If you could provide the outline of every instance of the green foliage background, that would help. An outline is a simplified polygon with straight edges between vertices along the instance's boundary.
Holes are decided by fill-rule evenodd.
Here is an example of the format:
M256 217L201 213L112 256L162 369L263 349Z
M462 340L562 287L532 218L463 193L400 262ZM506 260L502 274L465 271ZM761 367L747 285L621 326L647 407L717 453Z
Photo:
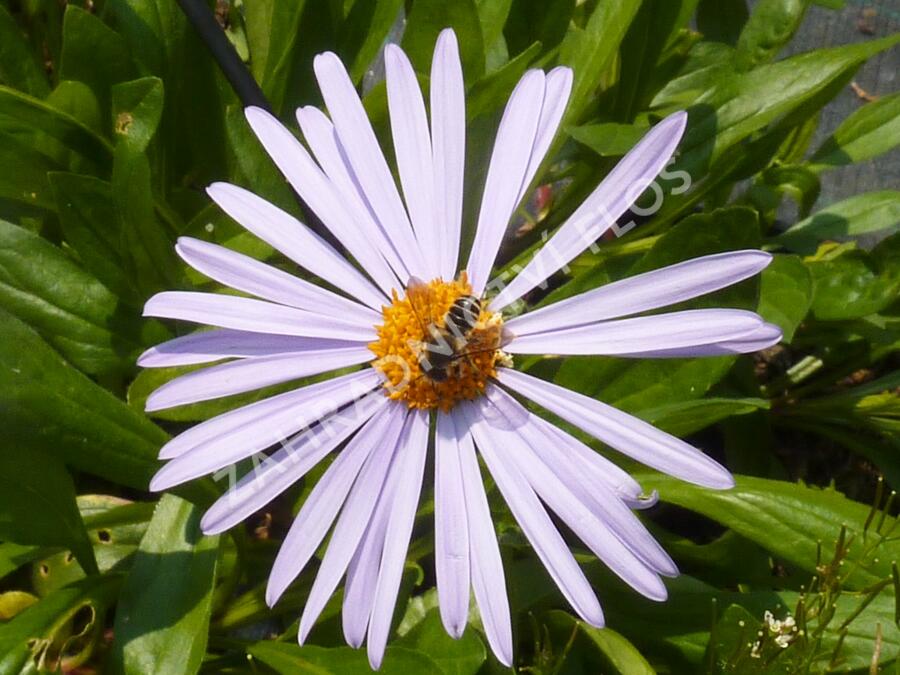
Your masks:
M388 37L401 40L426 84L434 38L447 25L458 32L468 92L467 231L470 235L494 132L506 98L525 68L567 64L575 69L574 95L539 182L553 186L551 209L522 208L520 227L503 249L506 269L522 263L657 118L687 108L690 121L674 167L692 178L688 192L672 180L661 210L626 235L578 258L538 305L641 271L719 251L761 246L776 257L761 277L691 304L754 308L784 329L784 344L762 355L648 362L600 358L520 362L520 367L622 408L705 448L738 474L736 489L721 493L696 488L623 462L662 503L642 516L684 570L663 605L640 599L587 554L578 553L606 609L610 628L597 631L576 621L541 569L498 495L490 497L506 563L516 637L517 668L534 673L726 673L867 672L894 668L899 652L894 487L900 486L900 233L900 191L864 193L814 211L823 173L876 157L900 144L900 92L861 105L821 145L811 146L821 111L866 60L900 41L898 34L778 59L804 18L810 0L758 0L751 11L739 0L219 0L218 17L276 112L291 125L295 106L320 103L312 75L311 56L331 48L347 63L386 148L389 142L384 87L378 76L378 52ZM245 124L239 102L173 0L1 0L0 5L0 551L0 672L221 673L368 673L364 654L342 646L335 599L303 649L295 645L296 622L312 577L308 570L272 611L263 604L264 583L279 539L317 474L300 483L257 519L216 538L199 534L198 517L223 486L204 479L162 498L146 491L160 445L180 429L270 391L144 415L145 396L182 369L138 371L134 359L144 348L192 328L141 319L141 304L156 291L173 288L219 290L175 261L173 239L187 233L292 269L213 206L201 190L213 180L236 181L302 218L298 203ZM459 642L444 635L434 603L430 489L426 489L411 545L396 627L382 671L463 675L503 671L486 650L477 615ZM799 626L783 649L762 617L793 615ZM884 234L876 247L863 251L854 238L867 232Z

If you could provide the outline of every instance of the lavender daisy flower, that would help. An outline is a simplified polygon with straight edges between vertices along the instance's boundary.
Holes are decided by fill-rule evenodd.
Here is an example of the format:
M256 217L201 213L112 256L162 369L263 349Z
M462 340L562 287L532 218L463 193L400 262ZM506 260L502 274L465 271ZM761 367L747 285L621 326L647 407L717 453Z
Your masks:
M635 316L726 287L759 273L771 257L754 249L707 256L629 278L504 321L503 311L583 251L619 218L669 161L685 129L686 114L676 112L653 127L505 288L495 295L485 293L501 240L558 129L572 85L572 72L565 67L525 73L510 97L497 133L470 255L459 265L464 170L465 110L463 79L455 35L447 29L438 38L430 74L430 119L412 66L397 45L385 50L388 103L402 198L346 69L332 52L317 56L314 70L331 118L312 106L296 111L308 150L272 116L257 108L246 109L247 120L281 171L348 252L346 258L295 218L239 186L216 183L207 192L226 213L323 283L319 286L220 246L182 237L176 249L188 265L245 296L190 292L161 292L147 302L144 315L183 320L217 327L162 343L140 357L144 368L223 362L176 378L154 392L146 404L150 411L221 397L357 365L353 372L289 391L214 417L173 438L159 453L167 462L150 486L159 491L219 470L280 443L281 447L213 504L201 522L205 533L221 533L260 509L332 452L336 456L307 498L285 539L268 580L267 601L273 605L309 562L330 531L330 540L300 620L299 640L302 644L330 596L344 580L343 625L346 641L357 648L365 639L371 666L381 666L431 446L435 456L435 563L440 612L446 630L455 638L464 633L472 590L488 642L501 663L513 663L511 625L501 559L479 465L479 454L528 540L573 609L589 624L603 626L603 613L591 586L548 515L547 506L615 573L646 598L665 599L662 577L677 575L676 566L631 510L652 503L628 474L569 434L527 410L519 399L529 400L625 455L667 474L717 490L734 485L728 470L685 442L591 398L515 370L513 358L521 354L590 355L660 358L745 353L768 347L780 339L780 330L753 313L734 309L703 309Z

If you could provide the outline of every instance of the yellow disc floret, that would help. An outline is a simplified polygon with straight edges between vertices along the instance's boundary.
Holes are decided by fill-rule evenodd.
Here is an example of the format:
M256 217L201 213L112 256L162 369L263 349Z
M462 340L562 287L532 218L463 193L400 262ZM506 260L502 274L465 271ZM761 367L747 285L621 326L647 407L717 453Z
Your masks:
M471 287L463 272L458 279L448 282L438 279L427 282L412 281L402 297L394 290L392 304L383 308L383 323L376 327L378 340L368 345L376 357L372 365L385 376L385 394L392 399L406 402L409 408L450 410L459 400L471 400L482 394L489 379L495 376L497 365L508 365L509 357L502 350L502 317L482 307L473 327L463 333L446 324L447 313L458 299L471 294ZM440 360L433 356L436 349L442 349L444 357Z

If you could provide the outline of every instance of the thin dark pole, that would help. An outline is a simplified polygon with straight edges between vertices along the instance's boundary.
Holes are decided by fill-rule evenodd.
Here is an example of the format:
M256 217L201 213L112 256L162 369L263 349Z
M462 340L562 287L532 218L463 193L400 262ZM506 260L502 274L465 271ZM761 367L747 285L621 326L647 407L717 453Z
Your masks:
M209 50L224 75L240 99L244 107L256 106L271 112L271 107L260 87L254 79L220 26L205 0L178 0L178 4ZM310 228L327 241L337 250L343 252L343 247L298 194L294 194L303 212L305 221Z
M244 106L259 106L271 112L271 107L259 86L247 69L204 0L177 0L180 7L203 41Z

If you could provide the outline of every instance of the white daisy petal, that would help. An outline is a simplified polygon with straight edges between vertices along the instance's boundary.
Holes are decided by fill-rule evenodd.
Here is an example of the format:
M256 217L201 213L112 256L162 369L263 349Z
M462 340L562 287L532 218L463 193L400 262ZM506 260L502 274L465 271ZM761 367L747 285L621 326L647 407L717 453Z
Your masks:
M322 111L311 105L296 110L296 116L303 135L323 170L337 190L346 208L355 222L370 236L370 240L393 270L397 279L408 279L410 274L403 263L385 231L377 221L376 217L367 203L359 183L348 164L347 156L332 123ZM395 287L402 285L397 281Z
M677 576L677 569L672 560L634 514L605 482L594 479L590 471L586 472L578 457L567 451L567 446L559 443L557 437L546 432L535 416L499 387L491 386L485 394L507 419L518 424L510 433L519 437L509 441L511 447L525 443L531 448L522 454L520 466L536 491L563 518L573 518L577 521L571 527L577 534L584 526L588 528L583 540L604 561L611 557L610 567L628 583L651 599L662 599L667 592L658 577L644 566L668 576ZM577 514L588 508L599 522L586 526L587 520ZM614 536L618 543L610 545L602 540L607 536ZM639 563L632 560L631 555L639 557ZM629 550L622 552L617 546L623 546ZM545 492L555 493L545 497Z
M512 215L518 203L538 128L541 109L539 102L543 99L546 78L542 71L532 69L524 75L512 93L499 126L486 178L475 236L467 267L468 277L475 295L481 295L487 282L498 251Z
M424 101L413 67L405 53L396 44L387 44L384 51L387 90L390 121L398 171L412 226L429 270L428 279L440 276L440 264L437 259L436 235L438 231L438 225L435 219L434 186L432 147Z
M343 504L363 465L374 450L385 438L391 427L402 420L403 411L396 406L387 406L369 420L338 455L319 480L304 502L281 546L272 567L266 590L266 601L269 606L273 605L307 564L326 535Z
M460 451L456 428L450 414L438 413L435 437L435 492L434 501L435 523L435 571L440 613L444 627L452 637L459 638L465 629L468 615L470 577L469 566L469 542L465 495L460 462Z
M318 617L343 576L368 527L379 498L385 488L388 471L393 459L403 425L402 418L398 417L393 425L389 425L363 466L341 511L315 579L306 601L299 625L298 642L302 645Z
M637 145L629 152L543 247L535 255L518 275L492 301L491 306L496 312L519 298L565 265L602 235L633 203L666 165L681 139L687 119L686 113L680 112L671 115L651 129Z
M366 222L356 223L346 208L341 196L328 178L316 164L296 137L271 114L259 108L250 107L245 110L247 120L268 153L292 186L335 236L385 293L389 294L395 282L392 272L373 244L376 238L376 233L364 229Z
M360 323L370 324L380 323L381 315L370 308L343 297L269 265L221 246L188 237L180 237L176 245L177 254L193 268L212 279L232 288L271 301L322 314L332 314L338 309L343 316L357 318Z
M342 628L345 640L350 647L359 648L363 643L370 620L387 527L398 483L402 478L399 474L401 465L394 461L362 540L349 564L344 588L342 610Z
M397 451L397 461L402 464L402 478L397 485L386 534L367 637L367 651L370 665L376 670L380 667L388 638L419 499L427 452L429 425L427 412L416 411L409 414L408 436L400 442Z
M372 360L372 353L367 347L359 346L273 355L235 361L207 368L177 377L158 388L147 398L145 411L154 411L229 396L304 377L364 363Z
M522 336L627 316L689 300L726 287L753 276L763 270L771 261L772 255L758 250L744 250L701 257L610 283L511 319L505 324L514 334Z
M543 102L535 140L524 179L516 202L521 202L524 197L526 191L538 170L556 134L566 108L571 91L573 80L573 73L571 68L560 66L547 73Z
M151 482L151 490L159 491L216 470L284 440L305 427L327 416L344 405L374 390L381 382L380 376L371 368L289 391L228 412L194 426L174 438L162 447L159 454L160 459L174 459L161 469Z
M776 325L768 323L762 323L757 329L738 340L729 340L680 348L661 349L644 352L633 355L645 358L693 358L697 357L731 355L755 352L769 348L780 342L783 336L781 329Z
M616 494L626 504L632 508L639 508L646 505L647 499L642 497L643 489L627 472L565 431L535 415L531 420L541 430L566 457L566 461L577 467L577 470L583 474L583 479L594 484L603 484Z
M369 341L376 338L374 326L357 317L336 318L259 300L237 296L185 291L164 291L150 298L144 306L143 316L175 319L251 332L356 341Z
M466 516L468 524L472 587L488 643L500 662L509 668L513 660L512 632L510 613L502 561L472 438L465 417L457 408L451 413L457 433L461 472L465 496Z
M299 480L379 410L387 405L387 400L382 396L369 395L355 404L336 412L301 434L296 436L242 478L210 507L201 519L201 528L205 534L218 534L236 525L263 507Z
M503 347L506 352L517 354L582 354L639 356L644 352L665 349L683 349L710 343L741 339L754 333L763 323L759 316L749 311L729 309L698 309L602 322L516 337Z
M171 367L207 363L227 358L271 356L293 352L315 351L329 349L341 349L366 345L364 341L348 341L265 334L224 329L197 332L170 340L150 348L139 357L137 365L146 368Z
M515 461L508 457L494 430L485 418L485 408L490 415L490 405L483 402L461 406L467 419L476 444L492 476L514 516L552 578L574 610L587 622L598 627L603 625L603 614L598 601L588 581L537 497Z
M683 480L706 487L721 489L733 487L734 481L730 473L718 463L695 448L675 437L659 430L645 422L598 401L531 376L508 369L503 369L497 373L500 382L622 453L646 465Z
M436 44L432 63L430 85L431 130L433 148L434 194L436 210L436 247L440 257L440 276L448 280L457 276L463 200L466 137L465 92L462 68L456 37L452 29L445 29L440 34Z
M207 193L227 214L250 232L275 248L303 268L335 286L375 310L380 310L386 298L377 288L326 242L291 215L245 189L225 183L215 183L207 188Z
M314 61L314 69L321 92L351 165L368 201L391 240L408 270L416 276L427 277L421 253L395 183L359 97L340 59L333 53L327 52L317 56Z

